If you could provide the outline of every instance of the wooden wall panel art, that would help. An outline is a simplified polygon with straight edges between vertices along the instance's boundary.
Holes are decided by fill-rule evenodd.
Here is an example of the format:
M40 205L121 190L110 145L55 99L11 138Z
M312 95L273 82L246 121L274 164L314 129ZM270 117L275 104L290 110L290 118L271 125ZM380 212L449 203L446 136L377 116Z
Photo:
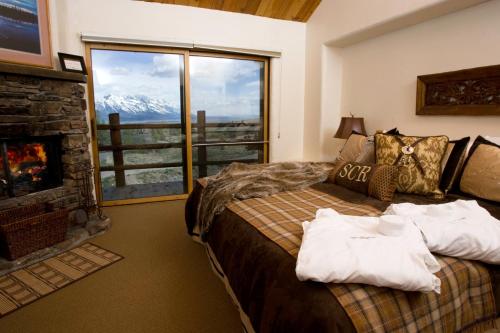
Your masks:
M488 115L500 115L500 65L497 65L436 74L417 76L417 88L416 111L416 115L467 115L471 116Z

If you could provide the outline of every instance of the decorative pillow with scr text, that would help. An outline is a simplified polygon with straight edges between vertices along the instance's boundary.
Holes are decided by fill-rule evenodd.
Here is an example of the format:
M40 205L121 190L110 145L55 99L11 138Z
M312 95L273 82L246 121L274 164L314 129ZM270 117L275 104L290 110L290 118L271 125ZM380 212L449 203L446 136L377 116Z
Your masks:
M384 201L391 201L396 189L396 181L398 173L398 169L394 166L370 164L364 164L353 162L340 162L332 171L328 177L328 181L352 190L375 198Z

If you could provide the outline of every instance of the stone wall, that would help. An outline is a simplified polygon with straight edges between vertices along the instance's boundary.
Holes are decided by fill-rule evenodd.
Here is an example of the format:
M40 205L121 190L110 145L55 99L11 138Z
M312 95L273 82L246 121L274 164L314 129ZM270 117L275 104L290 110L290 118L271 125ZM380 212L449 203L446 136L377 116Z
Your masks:
M80 178L92 167L88 147L89 141L88 134L89 130L86 119L86 102L84 98L85 90L84 86L78 83L70 81L50 78L42 78L23 75L0 73L0 138L19 138L31 136L63 135L62 144L63 186L19 197L0 200L0 209L4 209L39 202L50 202L70 210L71 223L82 222L81 212L82 204L85 200Z

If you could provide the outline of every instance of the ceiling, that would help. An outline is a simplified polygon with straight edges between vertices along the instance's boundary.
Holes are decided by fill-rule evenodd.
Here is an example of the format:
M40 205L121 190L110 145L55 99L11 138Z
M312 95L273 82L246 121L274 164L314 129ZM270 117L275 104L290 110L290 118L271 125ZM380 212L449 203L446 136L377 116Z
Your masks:
M141 1L181 5L204 8L255 15L278 19L302 22L306 22L322 0L143 0Z

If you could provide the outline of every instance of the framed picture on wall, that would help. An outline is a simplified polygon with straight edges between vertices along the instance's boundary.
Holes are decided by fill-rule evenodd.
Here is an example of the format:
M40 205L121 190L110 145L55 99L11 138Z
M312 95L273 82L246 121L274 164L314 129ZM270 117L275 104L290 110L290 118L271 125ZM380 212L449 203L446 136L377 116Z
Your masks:
M0 0L0 25L1 29L0 38L0 61L43 67L52 67L52 59L50 41L49 12L47 0Z
M59 52L58 55L61 67L63 71L78 73L82 74L87 75L87 72L84 60L85 59L81 56L69 54Z

